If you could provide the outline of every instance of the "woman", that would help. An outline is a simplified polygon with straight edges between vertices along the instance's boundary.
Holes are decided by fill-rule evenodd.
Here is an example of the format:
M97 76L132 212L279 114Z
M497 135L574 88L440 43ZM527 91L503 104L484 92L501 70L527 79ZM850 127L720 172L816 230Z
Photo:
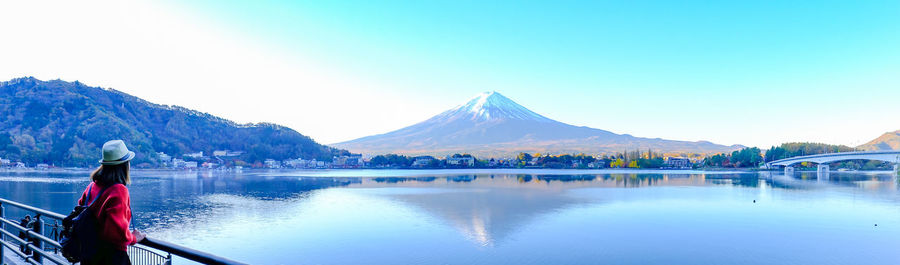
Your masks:
M144 235L136 230L129 231L131 216L130 197L126 185L130 183L129 162L136 154L128 150L123 141L119 140L108 141L103 145L101 165L91 175L92 182L88 186L79 201L79 205L89 202L94 198L99 196L93 204L87 209L97 217L99 236L98 250L96 254L81 263L83 264L131 264L126 251L128 245L132 245L144 239Z

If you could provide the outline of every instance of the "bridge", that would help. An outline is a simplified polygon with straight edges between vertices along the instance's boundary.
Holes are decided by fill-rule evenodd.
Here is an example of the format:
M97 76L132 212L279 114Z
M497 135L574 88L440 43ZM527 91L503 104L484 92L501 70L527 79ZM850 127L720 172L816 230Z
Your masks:
M818 171L830 171L828 163L850 160L873 160L894 163L894 170L897 171L900 164L900 151L890 151L869 151L845 152L822 154L802 156L788 158L765 163L767 167L770 168L774 166L785 166L785 172L793 171L793 167L790 165L803 162L810 162L818 164Z

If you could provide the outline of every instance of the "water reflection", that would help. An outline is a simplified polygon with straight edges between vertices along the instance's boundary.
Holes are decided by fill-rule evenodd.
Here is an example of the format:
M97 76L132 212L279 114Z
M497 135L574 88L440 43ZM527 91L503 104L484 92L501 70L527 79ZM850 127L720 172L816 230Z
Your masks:
M436 180L438 178L433 176L431 177L378 177L372 178L373 181L381 183L397 183L410 181L425 182L431 182Z
M215 207L202 196L213 194L226 194L263 200L284 200L291 199L313 190L345 186L356 183L361 183L361 178L326 178L312 177L308 178L261 176L255 174L227 173L208 171L141 171L133 173L133 183L129 186L135 214L134 218L138 228L146 228L151 225L165 227L178 220L191 219L206 215ZM38 206L59 213L69 213L89 181L86 172L6 172L0 179L0 189L2 197ZM12 209L12 214L22 214L16 209Z
M894 206L899 202L897 176L889 173L830 172L825 175L815 172L719 172L671 171L649 172L577 172L563 170L530 174L500 171L447 174L440 172L396 172L399 177L379 176L359 176L359 171L326 172L328 176L272 171L233 173L206 171L136 171L131 188L137 228L150 230L159 237L259 264L289 264L301 257L311 263L335 264L348 263L392 264L407 263L414 257L419 263L498 264L584 263L625 254L639 263L653 263L636 250L651 246L657 256L674 261L698 261L679 254L693 251L683 243L698 247L744 246L738 257L785 255L755 247L769 242L775 234L797 237L797 246L780 246L788 252L803 253L798 247L818 242L812 238L825 236L837 241L849 241L871 253L884 255L885 240L900 238L900 214ZM0 196L60 212L67 212L87 183L87 172L1 172L0 177ZM878 233L860 228L838 228L845 226L871 228L869 222L880 222ZM815 258L793 256L794 263L817 263ZM542 249L556 254L542 258L528 249ZM272 255L273 251L293 253L290 258ZM341 255L343 249L353 249L357 255ZM401 248L407 256L388 255ZM844 261L853 254L831 258ZM746 239L732 242L722 236ZM602 246L606 251L587 247Z
M539 189L536 191L560 193L560 189L586 187L629 187L726 185L755 188L765 185L773 188L805 190L830 185L885 191L897 191L898 187L895 175L888 173L830 172L797 172L791 175L785 175L781 172L695 173L619 173L597 174L471 174L400 177L353 177L354 171L346 171L346 176L324 177L315 176L297 177L288 172L281 176L276 172L249 172L237 173L210 171L144 171L135 173L135 180L131 187L134 201L151 203L135 205L135 209L148 214L137 217L152 220L170 219L186 213L201 213L211 206L196 200L199 196L209 194L228 194L264 200L283 200L295 198L313 190L341 187L384 187L378 184L428 183L436 182L436 187L448 183L466 183L477 182L479 186L493 186L510 188L556 186L557 189ZM0 172L0 190L5 198L36 204L57 212L67 212L88 183L87 172L65 172ZM475 201L507 201L491 197L500 195L490 195ZM543 205L534 203L534 212L547 211ZM525 192L511 192L510 196L532 196ZM484 215L491 209L468 210ZM561 200L558 207L563 207L569 201ZM425 200L421 199L404 198L411 202ZM498 205L493 208L509 208L509 205Z
M565 196L563 189L545 189L533 187L520 188L506 187L478 187L474 188L457 189L434 193L422 193L394 194L388 195L391 199L396 200L420 209L453 226L469 239L482 246L491 246L503 239L523 224L527 223L537 216L587 201L569 196ZM459 181L451 177L448 181Z

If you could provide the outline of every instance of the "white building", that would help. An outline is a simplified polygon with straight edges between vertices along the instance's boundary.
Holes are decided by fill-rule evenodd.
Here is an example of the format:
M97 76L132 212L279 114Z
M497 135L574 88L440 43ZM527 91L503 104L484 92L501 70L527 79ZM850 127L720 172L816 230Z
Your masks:
M573 168L577 168L581 166L583 163L583 161L581 160L573 160L572 163L571 167Z
M338 168L355 168L364 166L364 161L361 155L352 155L348 156L344 155L345 156L334 156L332 166Z
M301 158L296 158L298 159L290 159L283 161L283 165L287 167L294 168L305 168L309 167L308 162L309 164L309 160L305 160Z
M601 168L605 166L605 162L599 160L597 161L591 162L587 164L587 167L590 168Z
M172 158L171 156L163 152L157 152L158 157L160 162L169 162Z
M664 168L671 169L690 169L692 168L692 164L690 160L691 159L679 157L666 157L664 164L665 162Z
M474 166L475 162L475 161L474 157L447 157L447 164L451 166L463 166L470 167Z
M185 155L185 156L195 158L202 158L203 156L203 151L199 151L201 152L194 153L190 153Z
M266 159L264 162L264 163L267 168L271 168L273 169L277 168L281 168L281 163L279 163L279 161L272 159Z
M414 161L411 166L414 167L424 167L429 165L434 159L432 157L426 156L422 156L424 157L416 157Z
M186 164L185 164L186 162L182 159L177 158L173 158L171 162L171 166L174 168L184 168Z
M239 156L243 154L243 151L220 150L219 150L214 150L213 152L213 156L218 157L235 157Z
M198 163L193 161L188 161L184 162L184 168L191 169L193 169L198 167Z

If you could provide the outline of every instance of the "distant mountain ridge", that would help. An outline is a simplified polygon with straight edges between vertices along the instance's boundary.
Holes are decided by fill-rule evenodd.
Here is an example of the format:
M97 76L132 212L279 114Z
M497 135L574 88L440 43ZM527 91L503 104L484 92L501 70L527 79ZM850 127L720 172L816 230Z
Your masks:
M858 148L864 150L872 151L879 150L900 150L900 130L896 131L888 132L875 139L874 139L867 143L859 146Z
M250 163L262 161L267 158L278 159L298 158L330 160L332 155L347 152L318 144L308 137L289 128L270 123L240 124L216 116L177 106L158 105L116 90L87 86L79 82L67 82L59 80L43 81L27 76L0 83L0 157L13 160L21 160L27 163L46 163L61 166L94 166L100 158L100 147L106 140L123 139L137 154L134 163L156 163L156 152L164 152L170 155L177 155L202 151L209 155L215 150L239 150L245 153L239 158Z
M638 149L644 150L649 149L659 152L683 152L706 153L729 152L744 147L739 145L725 146L703 141L694 142L644 138L617 134L605 130L575 126L553 120L529 110L497 92L485 92L465 103L435 116L425 121L394 131L383 134L369 136L345 142L333 144L333 146L370 155L392 153L411 155L444 155L456 153L469 153L477 156L502 157L515 156L518 152L539 153L588 153L619 152Z

